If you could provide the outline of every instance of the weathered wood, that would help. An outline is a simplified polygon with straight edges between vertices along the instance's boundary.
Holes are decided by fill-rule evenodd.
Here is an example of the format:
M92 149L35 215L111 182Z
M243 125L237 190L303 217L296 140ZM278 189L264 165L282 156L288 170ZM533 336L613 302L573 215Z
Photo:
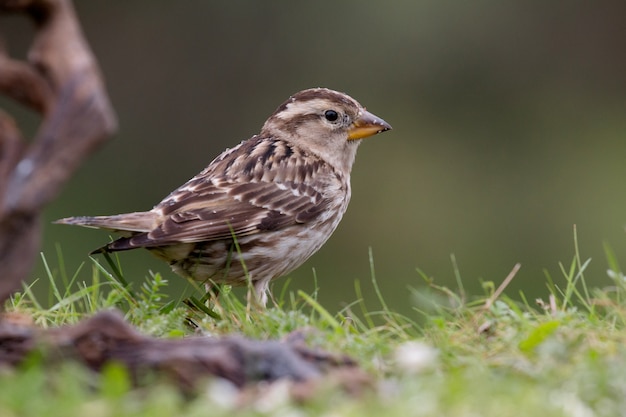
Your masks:
M341 371L343 378L340 384L352 392L355 386L362 388L369 380L352 359L344 355L334 355L318 349L310 349L298 334L283 341L257 341L238 336L214 337L191 337L179 339L164 339L149 337L139 333L124 321L119 313L114 311L104 311L76 325L43 330L5 320L0 321L0 366L15 366L35 351L49 362L57 363L63 360L77 361L96 371L101 371L108 363L124 364L136 384L140 385L146 375L164 376L181 388L185 392L193 392L200 382L209 377L224 378L240 388L259 382L271 382L281 379L288 379L296 383L310 383L336 371Z
M40 233L40 211L58 195L61 188L74 172L97 147L109 138L116 128L116 119L105 90L96 61L84 39L70 0L0 0L0 13L23 13L35 22L35 35L25 63L8 57L4 48L0 48L0 92L42 115L42 122L33 140L24 142L12 119L4 113L0 114L0 304L17 289L30 271L39 247Z

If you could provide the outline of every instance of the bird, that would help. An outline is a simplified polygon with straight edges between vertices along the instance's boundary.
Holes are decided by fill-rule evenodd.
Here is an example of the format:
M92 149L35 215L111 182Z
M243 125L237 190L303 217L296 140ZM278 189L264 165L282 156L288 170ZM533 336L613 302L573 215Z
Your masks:
M310 88L292 95L277 108L264 123L259 133L218 155L205 169L168 195L150 210L107 216L83 216L63 218L54 223L102 229L117 233L120 237L89 253L106 253L144 248L167 262L177 275L207 284L207 290L213 285L252 286L257 302L266 306L270 282L296 269L321 248L335 230L347 209L351 196L350 176L357 150L363 139L392 129L391 125L372 113L347 94L325 88Z

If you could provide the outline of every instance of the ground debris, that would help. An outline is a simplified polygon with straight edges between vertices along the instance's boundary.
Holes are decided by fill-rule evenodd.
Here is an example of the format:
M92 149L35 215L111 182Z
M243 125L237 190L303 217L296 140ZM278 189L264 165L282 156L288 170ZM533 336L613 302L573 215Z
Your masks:
M77 324L50 329L39 329L30 325L7 320L0 320L0 367L15 366L36 351L49 363L58 363L63 360L80 362L93 371L99 372L109 363L122 364L127 368L135 385L140 386L146 375L155 375L163 377L177 385L185 392L193 392L200 382L210 377L218 377L227 380L239 389L248 388L253 384L262 382L267 383L286 380L294 383L294 394L299 399L306 399L306 393L315 391L314 387L319 381L330 380L352 394L359 394L369 383L369 378L351 358L308 347L302 337L288 337L282 341L267 341L253 340L237 335L230 335L222 337L206 336L194 336L178 339L167 339L145 336L126 323L118 311L109 310L101 312Z

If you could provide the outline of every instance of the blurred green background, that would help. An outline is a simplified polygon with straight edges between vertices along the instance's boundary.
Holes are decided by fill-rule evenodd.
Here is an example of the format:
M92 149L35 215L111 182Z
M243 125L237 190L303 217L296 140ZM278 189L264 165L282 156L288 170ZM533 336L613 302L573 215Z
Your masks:
M108 240L107 233L48 224L54 219L74 215L111 214L148 209L176 187L197 173L220 152L257 132L268 115L291 94L305 88L323 86L347 92L394 126L394 131L365 140L353 171L353 200L342 224L325 247L292 275L291 289L313 290L315 268L322 305L333 311L356 299L353 282L360 280L368 305L377 305L370 283L369 247L373 252L378 282L389 306L407 313L416 300L408 289L425 286L415 268L420 268L442 285L455 286L450 254L454 253L468 293L481 293L480 280L501 282L517 261L523 266L506 293L514 296L521 288L529 299L546 296L544 269L558 277L558 261L569 263L574 253L573 224L577 225L582 257L593 259L588 273L593 285L609 285L602 243L609 242L621 260L625 260L626 193L622 190L626 172L626 2L534 1L497 2L417 1L364 2L355 0L303 2L286 1L147 1L119 2L92 0L75 4L87 36L100 63L121 124L120 133L81 169L46 215L43 253L55 264L55 245L60 243L69 272L88 260L87 252ZM180 283L168 267L141 250L120 254L127 275L139 283L150 269ZM8 34L9 49L19 55L30 37L30 24L20 18L3 19L2 32ZM43 277L43 268L38 264L32 279ZM28 124L33 117L19 116ZM89 280L89 267L82 274Z

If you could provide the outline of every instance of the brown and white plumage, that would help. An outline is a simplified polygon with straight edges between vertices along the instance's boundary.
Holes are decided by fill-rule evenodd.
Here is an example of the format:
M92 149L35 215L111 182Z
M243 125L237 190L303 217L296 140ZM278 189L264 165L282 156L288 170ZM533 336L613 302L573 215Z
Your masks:
M318 88L301 91L288 99L266 121L260 133L221 154L200 173L169 195L150 211L107 216L65 218L56 222L111 230L124 236L93 252L112 252L144 247L168 262L176 273L199 281L242 285L251 279L260 302L265 303L267 299L266 291L271 280L286 274L298 267L322 246L336 228L347 208L351 193L350 173L361 138L391 129L390 125L368 112L350 96L331 90Z

